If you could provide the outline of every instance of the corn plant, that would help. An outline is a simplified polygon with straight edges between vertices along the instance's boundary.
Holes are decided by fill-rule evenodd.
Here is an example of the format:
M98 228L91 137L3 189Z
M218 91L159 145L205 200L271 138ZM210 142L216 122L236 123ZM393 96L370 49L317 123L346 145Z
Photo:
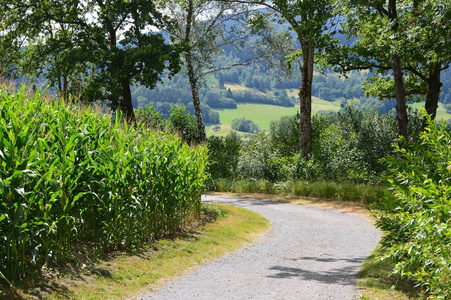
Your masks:
M90 109L82 110L63 102L42 102L38 93L33 97L27 97L24 87L18 94L0 94L0 227L1 231L0 248L0 278L11 285L17 278L38 272L44 267L67 260L70 256L75 241L88 241L105 249L137 247L140 243L176 232L188 221L200 212L200 196L204 188L207 155L204 147L189 147L174 136L149 131L143 126L130 126L121 121L120 115L113 124L109 117L96 114Z

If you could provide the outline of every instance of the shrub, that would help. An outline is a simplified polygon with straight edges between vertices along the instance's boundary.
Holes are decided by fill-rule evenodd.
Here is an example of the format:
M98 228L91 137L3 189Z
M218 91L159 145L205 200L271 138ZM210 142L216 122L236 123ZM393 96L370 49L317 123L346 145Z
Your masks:
M395 198L382 204L382 213L377 223L379 227L388 233L383 237L382 243L389 251L387 256L397 264L392 273L417 282L432 297L443 299L451 298L451 230L451 134L444 126L438 127L433 121L425 132L421 133L419 142L403 148L396 146L395 154L385 159L385 165L389 170L386 179L393 189Z
M241 148L237 171L239 175L245 178L260 179L264 179L272 182L281 181L288 179L288 172L287 159L272 150L269 139L264 132L261 132L251 139L243 143Z
M148 106L138 108L135 112L136 118L138 123L144 123L147 125L146 126L154 128L158 130L162 130L164 129L166 125L162 113L161 113L155 109L153 103L151 103L147 105Z
M239 119L233 119L231 125L232 129L243 132L254 133L258 133L259 129L258 127L253 121L245 119L246 118L243 118Z
M181 139L185 142L189 144L195 143L199 143L201 140L197 122L194 115L190 114L186 112L186 106L176 106L171 107L170 114L168 122L169 122L169 126L172 132L175 132L179 134Z
M220 178L228 178L232 177L236 175L238 163L241 144L241 139L236 133L232 132L225 137L212 136L207 139L207 143L209 154L209 163L208 170L213 180Z
M299 152L299 117L296 115L292 116L285 116L276 121L270 121L270 141L274 149L286 157L292 156Z
M297 154L299 147L299 116L283 117L277 121L270 122L270 140L272 149L284 157L289 157L294 161L291 170L292 179L315 180L331 180L339 182L345 180L357 183L368 183L377 182L379 177L384 170L378 160L390 153L392 144L395 140L397 133L396 117L392 114L380 114L374 110L362 111L354 105L346 103L340 112L312 116L312 144L313 148L311 160L307 161ZM421 127L421 118L415 115L410 115L410 125L409 129L414 141Z

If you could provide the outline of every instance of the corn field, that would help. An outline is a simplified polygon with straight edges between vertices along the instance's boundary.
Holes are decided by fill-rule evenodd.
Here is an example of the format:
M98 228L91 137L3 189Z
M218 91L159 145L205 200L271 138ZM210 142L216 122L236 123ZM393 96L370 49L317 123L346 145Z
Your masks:
M145 129L129 126L117 118L112 122L110 117L97 114L90 109L83 110L58 102L44 103L38 94L33 97L27 97L23 89L14 95L7 93L0 94L0 277L10 285L20 277L34 273L51 264L63 262L69 258L75 241L87 241L105 249L130 249L144 242L175 232L200 212L200 196L204 189L207 150L203 147L189 147L174 136L156 133Z

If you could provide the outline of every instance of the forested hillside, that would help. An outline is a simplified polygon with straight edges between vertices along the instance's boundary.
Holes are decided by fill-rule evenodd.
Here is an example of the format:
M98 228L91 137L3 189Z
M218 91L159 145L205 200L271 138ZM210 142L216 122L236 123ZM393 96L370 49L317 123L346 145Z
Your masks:
M221 109L235 109L239 103L255 103L268 104L289 107L298 105L298 97L296 91L299 87L301 75L295 72L291 77L277 77L267 64L261 63L247 66L239 66L217 72L208 76L203 83L200 90L204 119L207 124L220 123L219 114L214 110ZM348 100L355 100L363 110L373 108L382 113L392 110L396 104L394 99L382 99L372 96L366 96L362 86L372 73L368 71L352 71L344 76L327 68L321 71L317 70L313 79L312 94L317 98L332 102L338 101L343 104ZM153 89L149 89L143 86L134 86L132 90L133 104L135 108L151 104L164 115L168 115L172 105L185 105L191 113L194 113L189 84L187 77L182 74L178 74L171 79L166 78ZM449 114L451 114L451 74L450 70L444 70L442 77L443 85L440 100ZM242 54L231 48L225 48L222 53L217 59L221 61L238 61ZM226 86L231 84L240 87L233 91Z

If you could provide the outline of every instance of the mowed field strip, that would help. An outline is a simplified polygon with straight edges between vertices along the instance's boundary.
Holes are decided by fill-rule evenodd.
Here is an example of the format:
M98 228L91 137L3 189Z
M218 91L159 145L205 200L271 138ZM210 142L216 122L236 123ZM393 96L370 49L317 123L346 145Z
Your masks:
M215 133L212 129L215 125L206 126L207 135L227 135L231 130L230 126L233 119L237 119L244 118L252 120L261 130L269 131L271 121L278 120L283 116L289 116L294 115L298 112L299 108L298 106L290 107L285 107L263 104L238 104L238 109L229 109L217 110L220 116L221 127L221 131ZM315 97L313 97L313 105L312 109L314 114L320 111L339 111L340 107L340 103L338 101L332 102L325 101Z

